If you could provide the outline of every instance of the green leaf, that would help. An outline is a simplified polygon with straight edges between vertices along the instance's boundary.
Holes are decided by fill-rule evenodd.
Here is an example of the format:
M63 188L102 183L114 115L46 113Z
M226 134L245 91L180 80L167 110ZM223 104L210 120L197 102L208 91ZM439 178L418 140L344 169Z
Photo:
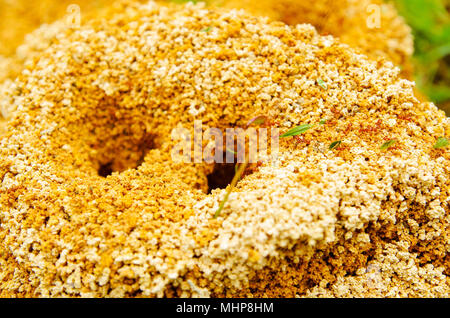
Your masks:
M264 124L267 120L267 117L262 115L261 115L252 119L247 123L246 127L248 127L253 124L256 125L260 125Z
M299 135L304 133L313 127L313 125L305 124L298 126L290 130L284 134L279 137L283 138L290 137Z
M317 81L318 85L322 87L322 88L326 90L328 87L326 83L321 79L318 79Z
M211 31L212 27L210 26L206 28L201 30L201 32L206 32L206 33L210 31Z
M319 123L320 125L324 125L326 122L325 118L324 120L323 118Z
M436 142L434 146L432 146L436 149L444 148L450 145L450 141L447 138L443 137L439 137Z
M396 139L392 139L388 141L383 144L380 148L382 150L386 150L393 146L397 141Z
M342 140L338 140L340 141L336 141L330 144L329 149L329 150L333 150L337 148L342 144Z

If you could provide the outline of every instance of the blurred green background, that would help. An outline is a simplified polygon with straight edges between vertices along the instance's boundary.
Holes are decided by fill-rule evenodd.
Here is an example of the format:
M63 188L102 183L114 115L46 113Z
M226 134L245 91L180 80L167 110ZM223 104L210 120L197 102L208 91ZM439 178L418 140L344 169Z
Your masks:
M426 95L434 102L447 112L447 116L450 116L450 0L392 0L396 6L399 12L405 19L407 23L411 26L415 40L415 54L414 58L415 78L417 84L422 93Z

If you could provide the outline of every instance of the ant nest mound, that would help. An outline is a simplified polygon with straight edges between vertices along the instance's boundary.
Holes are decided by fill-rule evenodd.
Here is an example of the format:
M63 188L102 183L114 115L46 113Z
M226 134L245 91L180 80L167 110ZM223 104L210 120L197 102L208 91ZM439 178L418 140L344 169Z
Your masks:
M0 141L0 296L252 296L256 297L379 296L446 296L449 292L449 153L445 148L433 149L437 138L450 134L449 119L431 103L420 103L413 95L414 84L400 77L398 68L385 61L371 61L329 36L321 36L309 25L290 26L233 10L206 10L202 5L164 6L151 2L144 5L124 4L109 13L108 19L98 19L61 33L38 57L27 62L26 68L14 83L9 83L0 106L10 105L11 115L7 132ZM272 162L264 159L239 181L218 219L212 218L226 192L223 188L208 192L208 176L215 170L211 164L174 162L171 157L173 128L190 127L198 119L206 126L226 129L262 115L278 123L282 133L298 125L319 123L299 137L280 138L278 161Z

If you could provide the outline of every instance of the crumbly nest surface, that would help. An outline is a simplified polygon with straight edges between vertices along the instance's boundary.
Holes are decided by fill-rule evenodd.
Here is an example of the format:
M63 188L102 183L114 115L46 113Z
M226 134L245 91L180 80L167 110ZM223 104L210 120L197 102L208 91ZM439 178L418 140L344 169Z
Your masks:
M411 66L409 60L413 52L413 41L410 29L398 14L393 6L380 0L322 0L311 3L294 0L211 0L206 2L213 7L224 7L236 9L243 9L255 15L269 17L275 21L282 21L291 25L302 23L309 23L315 26L320 34L329 34L339 37L342 42L359 49L365 54L375 59L383 57L404 68L403 75L411 75ZM112 3L118 4L124 0L116 0L112 1L100 0L91 1L85 0L72 1L68 0L42 0L38 2L31 2L27 0L8 1L0 0L0 41L2 45L0 49L0 55L8 57L13 56L20 60L47 45L56 35L51 24L58 18L67 23L76 21L70 17L75 17L76 8L70 6L75 4L79 7L81 23L98 14ZM139 3L147 0L134 0ZM37 34L32 33L38 28Z
M91 1L85 0L41 0L37 1L17 0L12 1L8 0L0 0L0 41L2 44L0 47L0 55L9 56L15 54L16 48L21 45L29 33L42 25L45 26L55 21L55 20L64 18L70 14L76 12L76 8L69 5L78 5L81 10L82 20L87 15L102 8L112 1L100 0L95 0Z
M243 9L257 16L266 16L275 21L282 21L288 24L310 23L322 34L329 34L340 38L341 43L345 43L367 55L372 59L386 58L402 68L402 75L407 78L411 78L413 71L410 61L413 51L413 41L410 29L396 11L394 7L379 0L322 0L310 3L294 0L246 0L242 1L226 0L211 0L206 2L213 7L222 7ZM108 17L109 8L112 3L118 6L125 0L108 1L104 0L76 0L77 8L70 7L75 3L71 0L43 0L31 3L27 0L8 1L0 0L0 40L3 44L0 48L0 82L13 79L23 70L25 62L36 57L66 28L74 21L74 10L79 10L80 24L93 17L98 16ZM0 126L4 126L9 112L8 104L2 109L0 115ZM139 4L147 0L134 0ZM161 0L161 4L168 1ZM0 133L5 130L0 128Z
M413 40L410 28L398 14L393 5L386 3L382 0L332 0L310 1L286 0L215 0L217 4L230 8L242 8L256 15L267 16L276 21L282 21L291 25L302 23L309 23L316 27L320 34L329 34L339 38L341 42L349 45L354 48L358 48L361 52L373 59L385 58L402 67L402 76L412 77L412 68L410 61L414 49Z
M0 295L9 297L34 296L169 296L341 297L356 296L421 296L444 297L449 295L449 151L432 149L437 137L450 134L449 119L431 103L419 103L413 93L413 83L399 77L400 70L387 61L372 61L329 36L319 36L313 27L306 25L289 26L233 10L206 10L202 5L164 6L151 2L142 6L135 3L119 5L107 19L92 20L79 28L65 30L36 59L30 60L17 80L6 85L0 106L13 105L7 133L0 141ZM302 139L281 139L277 165L264 160L238 183L219 219L212 218L226 190L217 189L208 194L207 176L215 169L212 165L176 163L170 157L172 129L179 126L190 128L194 120L202 120L204 126L224 128L237 126L259 115L266 115L286 130L298 124L327 122L308 131ZM390 138L398 140L394 147L383 151L379 147ZM105 165L115 173L105 177L98 174ZM329 152L328 145L342 139L341 147Z

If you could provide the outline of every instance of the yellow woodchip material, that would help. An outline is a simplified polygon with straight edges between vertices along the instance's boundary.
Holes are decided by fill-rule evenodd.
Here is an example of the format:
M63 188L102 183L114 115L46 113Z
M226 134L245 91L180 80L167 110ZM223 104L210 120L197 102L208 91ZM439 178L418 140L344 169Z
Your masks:
M449 167L449 149L432 149L437 137L450 135L450 120L431 103L420 103L413 95L413 83L400 77L400 70L387 61L371 61L329 36L320 36L311 25L290 26L235 10L206 10L203 5L163 6L151 2L144 5L124 4L112 9L106 19L94 19L75 29L65 29L34 59L28 60L17 80L2 88L2 103L12 105L8 131L0 141L0 297L48 296L93 297L231 296L280 297L420 296L445 297L449 295ZM317 126L303 135L309 145L292 138L281 139L277 165L264 161L240 181L217 221L212 217L226 191L218 188L207 195L207 176L213 169L212 165L175 163L170 157L172 128L180 126L191 128L194 120L202 120L205 127L231 128L261 114L279 122L281 130L326 119L326 124ZM116 172L106 177L99 176L98 170L106 165ZM380 146L391 138L398 141L393 148L381 151ZM342 139L342 146L332 151L328 150L330 143ZM320 79L326 83L326 89L317 84Z

